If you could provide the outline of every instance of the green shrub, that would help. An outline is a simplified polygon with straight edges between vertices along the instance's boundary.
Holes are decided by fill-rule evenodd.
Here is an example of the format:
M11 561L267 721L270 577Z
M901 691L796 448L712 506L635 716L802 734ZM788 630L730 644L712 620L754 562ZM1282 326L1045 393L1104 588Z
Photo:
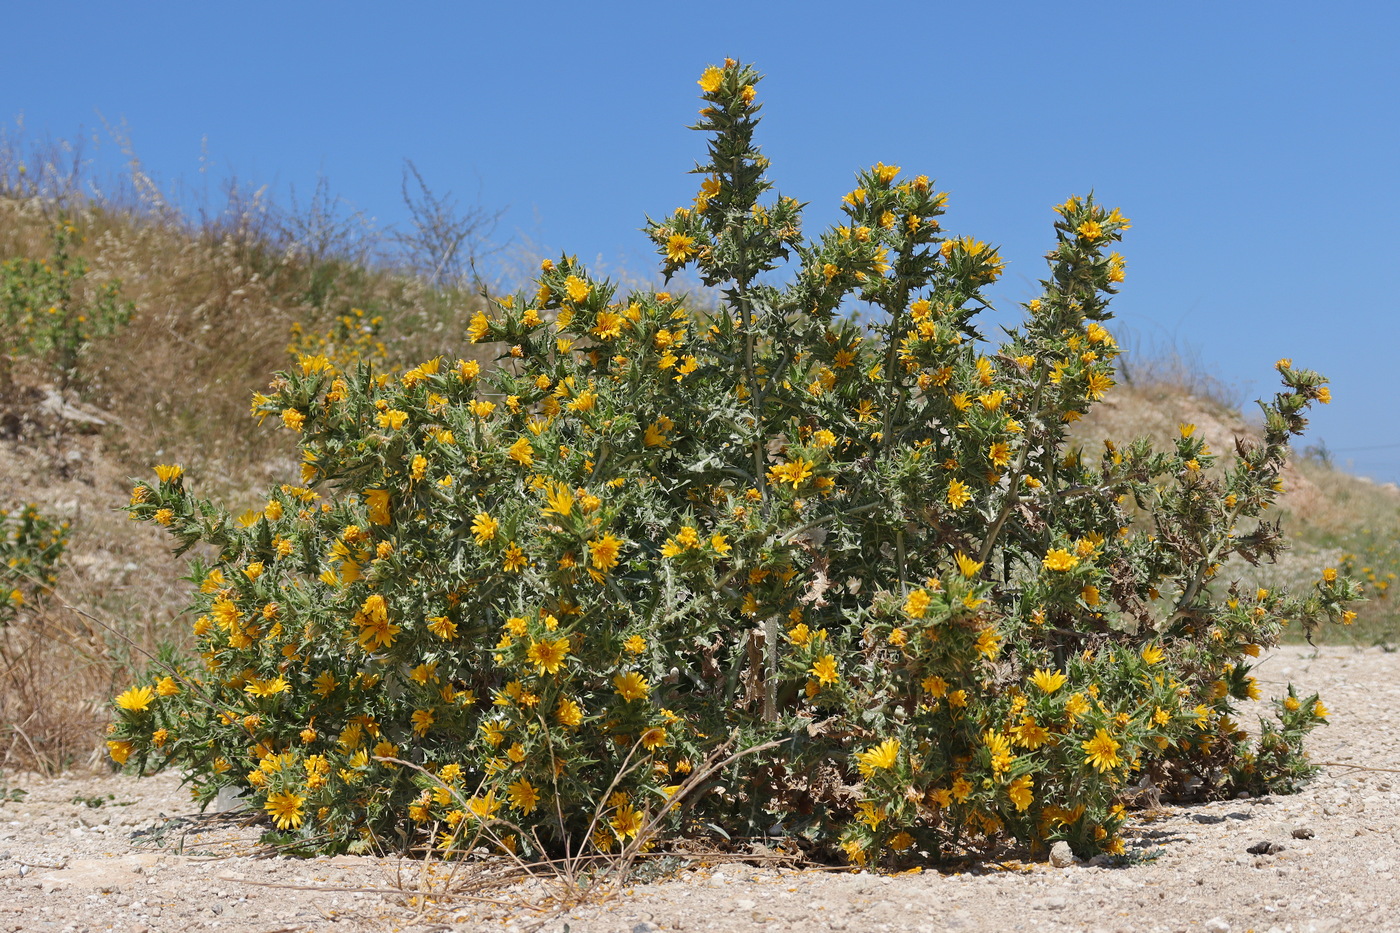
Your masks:
M17 515L0 508L0 628L10 625L24 608L36 606L49 594L57 580L58 565L66 548L69 526L67 522L55 523L41 515L35 506L29 505L19 510Z
M86 284L87 262L71 252L78 235L73 223L61 218L51 230L52 256L41 260L15 258L0 264L0 386L10 381L10 360L23 355L45 363L65 388L77 380L79 358L91 340L108 335L131 319L135 306L120 299L120 283L111 282L93 289Z
M1283 546L1275 526L1254 522L1275 499L1288 445L1325 380L1282 360L1283 391L1265 406L1265 440L1243 442L1221 478L1189 425L1165 452L1138 440L1092 460L1065 446L1066 428L1111 388L1116 344L1103 324L1125 264L1111 248L1129 221L1086 197L1060 204L1043 292L997 348L974 325L1003 261L985 242L942 232L943 197L928 180L882 164L860 173L840 226L804 240L796 200L768 200L751 68L730 62L702 76L709 147L695 203L647 225L667 275L686 267L723 292L723 310L706 316L666 291L619 292L569 257L545 262L535 288L499 299L470 322L469 339L500 348L498 367L433 359L396 377L307 355L252 404L297 437L303 474L241 517L189 495L177 466L134 488L131 517L165 525L181 546L210 545L213 563L192 562L200 667L160 674L119 696L110 747L117 762L189 768L196 798L207 802L224 786L245 790L287 836L324 850L365 842L459 846L484 829L512 849L603 853L640 842L653 819L668 832L765 833L772 825L859 864L1015 838L1036 846L1066 838L1081 853L1121 850L1124 791L1140 776L1217 791L1289 789L1309 773L1300 740L1326 713L1315 696L1281 700L1255 740L1232 720L1238 702L1257 695L1249 661L1284 628L1340 617L1355 588L1344 578L1322 581L1305 596L1239 591L1221 575L1230 559L1266 560ZM771 741L781 744L694 781L718 754ZM875 323L862 327L846 313L860 302Z

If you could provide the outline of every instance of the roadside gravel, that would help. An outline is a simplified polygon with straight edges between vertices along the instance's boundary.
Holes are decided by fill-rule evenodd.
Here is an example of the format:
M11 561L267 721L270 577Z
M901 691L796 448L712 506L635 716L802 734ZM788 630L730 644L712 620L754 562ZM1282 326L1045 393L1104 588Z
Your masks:
M197 818L176 776L163 775L137 780L117 775L72 773L53 779L8 775L7 784L29 791L24 800L0 805L0 932L179 931L323 931L536 930L562 933L651 933L655 931L906 931L928 933L1015 930L1054 931L1325 933L1400 929L1400 656L1376 650L1287 648L1274 652L1255 671L1265 691L1281 691L1290 679L1305 693L1320 689L1333 723L1315 733L1309 747L1314 760L1330 764L1301 794L1165 808L1132 825L1130 852L1139 857L1128 867L1010 863L970 871L882 876L865 873L775 870L730 863L697 866L670 880L630 888L608 901L559 912L521 906L544 903L553 889L541 884L494 893L484 902L451 895L420 904L414 894L444 883L445 869L426 876L418 863L350 856L304 860L255 857L260 829L231 814Z

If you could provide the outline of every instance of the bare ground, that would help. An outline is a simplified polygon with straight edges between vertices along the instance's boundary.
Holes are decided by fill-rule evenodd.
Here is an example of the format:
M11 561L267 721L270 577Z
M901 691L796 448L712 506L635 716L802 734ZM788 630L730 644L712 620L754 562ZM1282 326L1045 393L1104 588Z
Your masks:
M549 902L562 888L543 882L465 895L461 873L449 879L450 867L352 856L306 860L256 857L258 828L231 816L198 818L174 775L146 778L74 773L51 779L9 776L8 785L28 790L27 798L0 806L0 931L322 931L537 930L552 933L626 933L653 931L1000 931L1276 931L1280 933L1400 930L1400 732L1400 656L1377 650L1283 648L1257 669L1262 685L1279 691L1290 679L1304 691L1321 690L1333 724L1315 733L1309 750L1325 771L1299 795L1235 800L1154 811L1131 828L1130 864L1123 867L1012 862L955 872L926 871L892 876L698 862L659 882L629 887L604 900L568 908ZM1256 855L1260 842L1279 849Z

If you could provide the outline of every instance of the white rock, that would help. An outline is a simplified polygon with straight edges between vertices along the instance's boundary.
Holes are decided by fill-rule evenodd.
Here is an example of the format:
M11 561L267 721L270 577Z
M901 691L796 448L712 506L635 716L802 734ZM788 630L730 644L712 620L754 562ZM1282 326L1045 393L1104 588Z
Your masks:
M1229 933L1230 927L1229 923L1220 917L1214 917L1204 922L1203 929L1208 933Z
M1049 861L1054 867L1063 868L1076 864L1077 860L1067 842L1059 841L1052 846L1049 855Z

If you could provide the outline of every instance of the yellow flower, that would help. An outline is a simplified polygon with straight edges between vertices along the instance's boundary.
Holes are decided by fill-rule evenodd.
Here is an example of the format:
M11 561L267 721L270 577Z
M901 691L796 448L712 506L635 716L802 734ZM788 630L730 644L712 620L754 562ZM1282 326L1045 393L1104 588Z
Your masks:
M912 618L919 619L924 618L931 599L927 591L921 588L911 591L906 600L904 611Z
M271 679L256 678L245 686L245 692L254 697L271 697L290 690L290 685L282 676Z
M499 810L501 803L495 796L494 789L483 796L474 796L467 801L468 810L478 819L485 820L493 818Z
M669 236L666 243L666 254L669 262L675 264L682 264L689 260L697 252L694 246L695 238L684 234L677 233Z
M1312 711L1315 718L1324 719L1327 717L1329 711L1321 701L1316 701Z
M435 720L435 715L431 710L419 709L413 712L412 717L412 729L414 733L420 736L424 736Z
M829 654L819 657L810 668L810 673L818 679L822 685L828 685L836 683L839 679L839 675L837 671L834 656Z
M528 439L521 437L510 447L507 454L509 458L520 464L521 466L528 467L533 464L533 450Z
M161 483L171 483L180 478L183 472L183 468L179 465L168 465L163 464L153 467Z
M1085 603L1090 606L1097 606L1101 600L1099 588L1089 584L1081 589L1080 596Z
M667 744L668 738L665 728L661 727L652 727L644 732L641 739L642 744L647 750L652 751Z
M895 739L888 739L865 752L860 752L855 755L861 775L869 780L877 770L885 770L893 768L897 760L900 747L899 741Z
M569 302L580 303L587 299L592 288L586 281L575 275L569 275L565 282L565 292Z
M960 573L967 579L972 579L979 573L983 566L981 562L974 561L964 553L960 551L955 554L955 560L958 566Z
M502 567L505 572L512 573L517 573L521 571L527 566L528 562L524 552L513 540L507 547L502 562Z
M1038 724L1032 716L1024 716L1021 721L1012 731L1013 736L1017 744L1033 750L1040 747L1049 740L1049 732Z
M971 499L971 494L967 485L956 479L950 482L947 492L947 500L953 509L959 509Z
M268 795L264 808L274 819L278 828L283 830L299 827L303 821L302 808L305 798L289 792Z
M364 494L368 504L369 519L373 524L386 525L391 522L390 497L388 490L376 489L368 489Z
M1019 812L1027 809L1033 801L1032 784L1032 775L1025 775L1012 781L1008 788L1008 795Z
M1037 669L1029 679L1030 683L1047 695L1055 692L1061 688L1067 680L1066 675L1062 672L1045 669Z
M527 659L535 664L537 673L557 674L567 655L569 647L569 639L565 637L554 641L546 640L538 642L533 639L527 652Z
M106 743L109 755L113 761L120 765L125 764L134 748L133 743L125 740L111 740Z
M775 466L768 471L769 480L778 485L789 483L795 491L802 483L812 476L814 465L812 461L799 458L797 460Z
M935 675L931 675L923 680L921 684L922 688L933 697L940 698L947 694L948 684L942 677Z
M526 815L534 810L540 799L539 793L527 779L523 778L508 786L507 792L511 807Z
M698 82L699 85L705 94L713 94L721 87L724 75L723 71L718 67L714 66L710 66L706 68Z
M564 726L574 728L581 724L583 718L581 709L577 702L569 698L565 698L560 700L556 708L556 719Z
M639 654L645 651L647 644L645 639L639 635L634 634L625 641L624 645L624 649L630 653L635 654Z
M395 430L402 429L408 420L408 416L406 412L395 409L388 409L380 413L376 419L379 426Z
M486 513L477 513L471 526L471 530L475 537L478 544L483 545L494 539L499 529L499 522Z
M635 836L643 826L643 815L630 804L621 805L610 821L611 827L619 838L624 839Z
M1056 548L1048 551L1042 563L1045 568L1052 571L1068 571L1077 565L1079 558L1065 549Z
M1142 650L1141 655L1144 662L1150 665L1154 665L1160 663L1165 656L1164 650L1158 645L1153 644L1145 646Z
M1118 766L1122 761L1118 754L1120 744L1109 735L1103 728L1099 728L1091 739L1083 742L1081 746L1085 753L1085 763L1093 766L1102 772Z
M618 564L619 554L623 542L612 534L608 533L601 538L587 543L590 556L590 564L600 573L606 573Z
M651 423L646 429L644 433L644 445L650 447L670 447L670 441L657 423Z
M155 699L155 691L150 687L133 687L117 697L115 703L119 708L133 712L140 712L146 710Z
M633 670L616 676L613 681L615 690L624 700L629 702L644 698L649 694L650 687L643 676Z

